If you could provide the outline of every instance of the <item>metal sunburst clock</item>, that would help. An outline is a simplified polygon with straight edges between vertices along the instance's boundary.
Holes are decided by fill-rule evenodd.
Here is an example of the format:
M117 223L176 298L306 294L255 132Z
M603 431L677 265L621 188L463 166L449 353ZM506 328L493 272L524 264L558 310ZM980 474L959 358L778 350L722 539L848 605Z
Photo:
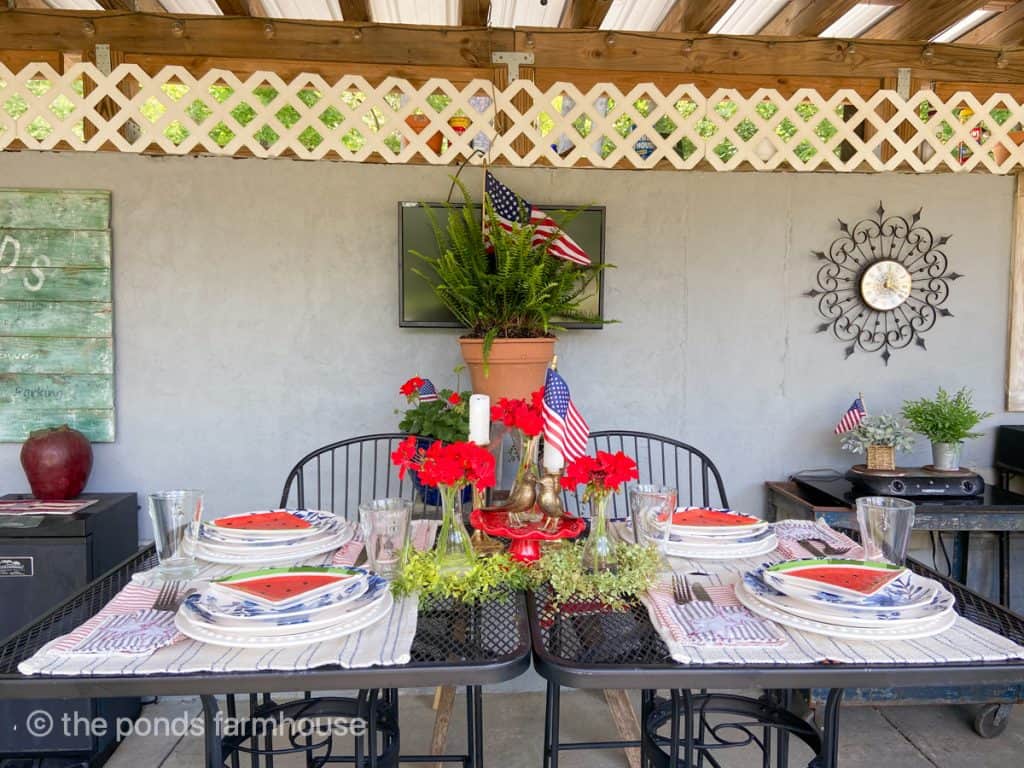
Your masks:
M906 348L912 343L925 349L923 334L931 329L939 316L952 318L952 313L943 306L949 295L949 283L963 276L948 270L948 260L943 248L951 236L934 236L932 232L919 224L921 209L907 217L887 214L880 202L874 217L864 219L851 226L839 219L839 226L843 235L834 241L827 252L815 251L813 255L824 262L817 271L817 288L805 292L806 296L817 298L819 312L826 321L817 327L818 333L831 331L838 340L849 343L845 349L847 359L858 349L867 352L880 352L886 366L894 350Z

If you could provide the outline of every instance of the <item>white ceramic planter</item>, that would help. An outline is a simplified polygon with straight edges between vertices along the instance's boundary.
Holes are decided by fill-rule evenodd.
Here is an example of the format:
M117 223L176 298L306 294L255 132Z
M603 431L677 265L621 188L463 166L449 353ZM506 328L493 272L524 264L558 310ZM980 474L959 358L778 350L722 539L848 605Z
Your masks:
M951 471L960 469L960 456L962 443L942 443L932 442L933 466L938 470Z

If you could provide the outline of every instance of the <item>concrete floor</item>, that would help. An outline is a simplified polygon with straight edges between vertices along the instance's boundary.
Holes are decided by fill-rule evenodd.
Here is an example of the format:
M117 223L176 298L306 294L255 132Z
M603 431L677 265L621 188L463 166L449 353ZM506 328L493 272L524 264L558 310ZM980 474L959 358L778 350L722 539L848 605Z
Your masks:
M973 709L966 707L909 707L851 708L842 711L841 768L959 768L965 764L977 768L1015 768L1024 764L1024 715L1012 717L1005 733L996 739L984 740L975 735L970 725ZM544 701L543 693L492 693L484 696L485 746L489 765L504 768L540 768ZM192 735L165 735L129 736L107 764L109 768L192 768L202 765L202 739ZM607 707L600 692L563 692L562 741L614 738ZM432 696L411 694L402 696L402 746L405 753L427 752L433 723ZM623 751L564 752L561 761L562 768L609 768L627 765ZM200 709L197 699L167 698L145 709L145 717L183 718L196 715ZM724 766L743 768L760 767L760 757L752 750L733 750L719 756ZM462 697L458 699L448 749L460 752L465 742ZM274 768L297 768L306 764L298 756L275 759ZM811 754L801 747L792 750L792 766L805 766Z

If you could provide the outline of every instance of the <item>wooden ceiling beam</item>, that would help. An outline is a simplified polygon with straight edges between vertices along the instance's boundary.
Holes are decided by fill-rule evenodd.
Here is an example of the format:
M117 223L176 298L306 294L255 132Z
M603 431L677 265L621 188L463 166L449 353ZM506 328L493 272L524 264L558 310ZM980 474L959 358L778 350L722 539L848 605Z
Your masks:
M955 41L959 44L1004 46L1012 47L1024 44L1024 2L1018 2L1004 10L966 33Z
M341 7L342 17L345 21L365 23L372 21L368 0L338 0Z
M875 78L895 77L899 68L909 67L916 79L1015 83L1024 82L1024 50L1006 51L1001 66L997 64L997 50L942 44L930 44L928 57L922 56L924 45L914 42L858 40L854 50L849 50L846 41L832 39L743 36L728 37L686 33L674 35L616 31L610 44L607 32L517 28L515 50L533 51L538 71L545 69L593 69L607 71L607 80L614 82L616 71L674 72L682 77L692 74L780 75L794 80L800 77Z
M989 0L910 0L891 12L863 34L859 39L884 40L906 40L927 41L964 17L986 5Z
M817 36L851 9L858 4L859 0L790 0L779 12L759 33L763 35L794 36Z
M562 14L561 27L579 29L596 29L600 27L612 4L612 0L568 0Z
M364 24L353 25L349 22L291 22L274 25L274 36L267 38L264 19L254 18L194 15L169 16L115 12L24 12L0 9L0 48L76 51L106 43L125 52L244 58L274 58L364 62L387 64L490 68L491 50L513 50L514 34L511 30ZM178 22L183 28L171 29Z
M683 29L679 31L689 31L707 33L732 5L735 0L684 0Z

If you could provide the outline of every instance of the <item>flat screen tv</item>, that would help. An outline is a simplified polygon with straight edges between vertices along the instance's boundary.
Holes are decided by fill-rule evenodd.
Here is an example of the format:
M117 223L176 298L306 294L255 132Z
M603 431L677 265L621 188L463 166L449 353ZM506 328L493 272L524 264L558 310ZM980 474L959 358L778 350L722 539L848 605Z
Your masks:
M417 268L429 273L429 266L410 252L415 251L428 255L437 255L437 246L426 208L430 207L442 227L448 216L443 203L399 202L399 327L462 327L459 323L437 299L430 284L413 270ZM601 206L586 207L563 228L587 253L594 264L604 263L605 208ZM584 310L603 318L603 272L588 288L583 306ZM575 212L578 207L540 204L539 208L549 213L555 221L561 223L567 211ZM599 329L602 325L597 323L557 322L561 326L574 328ZM480 220L480 205L474 205L476 216Z

